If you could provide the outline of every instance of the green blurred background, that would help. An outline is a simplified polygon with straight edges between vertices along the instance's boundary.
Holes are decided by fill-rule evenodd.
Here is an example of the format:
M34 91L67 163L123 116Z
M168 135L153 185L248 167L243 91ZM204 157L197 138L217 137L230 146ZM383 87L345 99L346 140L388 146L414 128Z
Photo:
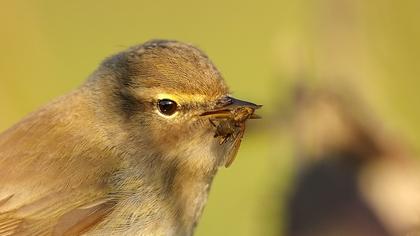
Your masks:
M305 0L249 1L116 1L102 0L80 1L35 0L27 1L19 0L9 1L1 0L0 15L0 130L4 130L26 114L52 99L80 85L105 57L138 43L154 38L175 39L193 43L206 51L221 71L236 96L266 105L262 111L263 120L254 122L241 147L238 158L231 168L221 170L214 183L208 204L195 235L277 235L282 233L281 203L286 196L287 184L292 171L293 159L290 134L281 130L276 124L278 117L290 97L290 90L297 78L303 75L309 78L308 83L340 84L354 90L382 120L391 129L396 130L418 150L420 146L420 91L420 45L420 1L362 0L339 0L309 1Z

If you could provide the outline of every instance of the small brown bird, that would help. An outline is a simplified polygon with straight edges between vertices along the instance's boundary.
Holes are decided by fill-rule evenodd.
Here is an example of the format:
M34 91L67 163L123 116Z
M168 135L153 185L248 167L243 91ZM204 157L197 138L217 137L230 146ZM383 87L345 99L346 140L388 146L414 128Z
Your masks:
M195 227L205 205L212 180L220 166L229 166L235 156L245 129L246 120L258 117L253 112L260 106L232 98L220 73L204 53L193 46L175 41L154 40L129 49L106 59L81 87L43 107L0 135L0 235L192 235Z

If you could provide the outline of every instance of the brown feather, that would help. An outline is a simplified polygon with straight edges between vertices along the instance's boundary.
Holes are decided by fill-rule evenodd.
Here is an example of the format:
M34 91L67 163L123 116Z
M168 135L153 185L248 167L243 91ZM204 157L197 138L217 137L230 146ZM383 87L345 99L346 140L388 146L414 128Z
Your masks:
M100 202L100 204L91 206L87 208L81 207L77 209L71 211L61 216L56 225L53 232L53 235L80 235L86 232L104 219L112 209L114 205L112 202Z

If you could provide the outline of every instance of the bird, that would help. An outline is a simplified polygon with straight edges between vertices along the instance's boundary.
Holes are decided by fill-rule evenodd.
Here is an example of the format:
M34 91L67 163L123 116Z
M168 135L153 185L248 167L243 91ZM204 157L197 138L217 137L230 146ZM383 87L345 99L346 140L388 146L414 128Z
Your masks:
M236 155L245 131L246 120L261 118L254 112L262 106L232 97L222 75L204 52L191 44L173 40L150 40L106 58L81 86L43 106L0 134L0 235L192 235L205 206L213 179L219 169L232 163Z

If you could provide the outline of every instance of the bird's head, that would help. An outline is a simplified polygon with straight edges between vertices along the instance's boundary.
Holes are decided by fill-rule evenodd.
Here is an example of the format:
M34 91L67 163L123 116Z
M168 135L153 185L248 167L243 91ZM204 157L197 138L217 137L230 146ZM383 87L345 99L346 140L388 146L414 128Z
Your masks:
M200 50L190 45L174 41L159 41L155 40L129 49L105 60L98 70L87 83L86 87L90 88L92 96L96 97L96 107L100 110L99 114L106 123L111 123L113 127L106 131L111 139L119 140L117 146L122 146L126 148L125 152L131 152L143 158L158 158L178 164L192 166L190 168L211 170L221 165L230 165L237 151L245 128L244 124L247 119L257 117L253 112L260 106L233 98L229 94L229 90L219 72L206 55Z

